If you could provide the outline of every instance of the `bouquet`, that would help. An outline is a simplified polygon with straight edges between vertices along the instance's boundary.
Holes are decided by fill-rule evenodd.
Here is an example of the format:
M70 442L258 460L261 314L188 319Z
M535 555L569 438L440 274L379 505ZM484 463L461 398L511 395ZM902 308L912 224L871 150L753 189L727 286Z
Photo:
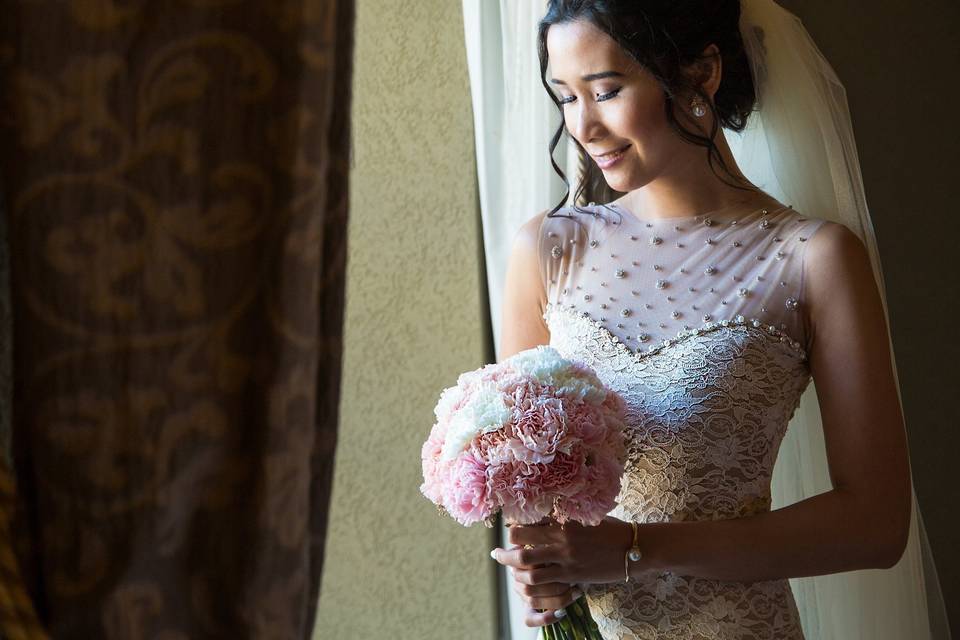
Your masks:
M443 391L435 408L436 421L421 451L423 479L420 491L444 513L466 527L481 522L492 528L499 513L508 524L536 524L549 517L562 524L572 519L586 526L597 526L615 506L626 457L623 426L625 403L620 395L607 388L587 364L562 358L554 348L542 345L518 353L504 361L461 374L456 385ZM545 639L602 638L590 614L584 595L567 609L567 616L542 628Z

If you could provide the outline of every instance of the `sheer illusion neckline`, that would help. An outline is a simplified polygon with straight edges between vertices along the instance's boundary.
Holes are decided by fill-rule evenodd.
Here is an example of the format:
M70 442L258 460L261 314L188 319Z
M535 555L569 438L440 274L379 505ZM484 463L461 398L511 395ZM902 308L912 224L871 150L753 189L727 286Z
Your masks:
M614 201L605 206L617 208L621 213L630 217L635 222L649 226L676 224L682 222L699 221L709 219L714 222L731 222L749 219L758 214L762 214L765 210L769 214L778 213L786 209L791 209L793 205L760 205L747 209L745 214L738 204L730 205L710 211L693 214L663 218L644 218L639 216L630 209ZM740 211L739 215L735 215Z

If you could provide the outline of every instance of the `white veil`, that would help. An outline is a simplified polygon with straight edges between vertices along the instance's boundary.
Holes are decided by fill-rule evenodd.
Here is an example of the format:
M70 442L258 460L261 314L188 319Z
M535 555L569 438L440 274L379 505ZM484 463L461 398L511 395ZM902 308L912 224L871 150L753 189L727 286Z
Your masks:
M844 87L798 18L772 0L742 0L740 27L756 87L759 109L749 116L747 128L740 133L723 130L740 169L755 185L805 214L842 223L861 237L867 247L887 319L885 287L871 219L865 200L858 157ZM790 579L807 639L814 640L942 640L950 638L944 603L915 494L911 489L913 510L908 545L899 563L889 570L866 570ZM790 423L777 460L772 481L773 508L779 508L831 489L815 385L811 383Z

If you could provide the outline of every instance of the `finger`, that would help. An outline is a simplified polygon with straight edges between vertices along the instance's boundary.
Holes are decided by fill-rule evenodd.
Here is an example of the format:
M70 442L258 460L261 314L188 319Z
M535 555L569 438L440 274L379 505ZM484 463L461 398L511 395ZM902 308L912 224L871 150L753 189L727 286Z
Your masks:
M529 585L539 585L554 582L571 582L567 579L565 567L555 564L551 564L546 566L529 569L514 568L513 573L514 579L518 582Z
M520 547L509 549L496 548L491 551L491 555L498 563L518 568L531 568L547 564L558 562L560 558L555 546L542 546L527 549Z
M525 598L536 597L562 597L570 594L571 590L576 586L559 582L553 582L540 585L529 585L517 582L512 580L514 590L519 594Z
M538 610L549 610L564 609L580 598L581 594L575 589L565 589L562 593L548 596L534 596L525 599L529 604L530 608Z
M508 543L522 546L526 544L535 545L540 545L547 544L559 541L562 532L559 526L556 522L551 520L547 523L534 525L518 525L508 528L507 539Z
M567 612L562 609L552 609L545 611L538 611L532 608L529 608L523 622L529 627L541 627L558 622L567 616Z
M512 523L507 523L507 528L512 528L534 526L543 526L551 524L554 520L548 516L543 516L541 520L535 523L524 524Z

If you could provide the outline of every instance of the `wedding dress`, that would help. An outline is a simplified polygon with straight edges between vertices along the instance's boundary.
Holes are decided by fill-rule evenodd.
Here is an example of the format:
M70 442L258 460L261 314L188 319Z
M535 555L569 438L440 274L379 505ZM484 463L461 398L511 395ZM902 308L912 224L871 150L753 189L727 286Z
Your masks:
M578 212L568 206L542 221L539 258L548 298L544 318L550 330L550 344L565 357L588 363L603 381L627 400L628 460L613 517L637 523L738 518L771 510L770 480L778 448L801 395L811 378L806 355L810 342L804 319L803 265L805 248L825 220L802 215L788 204L745 212L736 208L690 217L650 220L615 205L591 205ZM746 583L664 573L638 581L585 585L589 606L605 638L676 639L804 638L788 579Z

